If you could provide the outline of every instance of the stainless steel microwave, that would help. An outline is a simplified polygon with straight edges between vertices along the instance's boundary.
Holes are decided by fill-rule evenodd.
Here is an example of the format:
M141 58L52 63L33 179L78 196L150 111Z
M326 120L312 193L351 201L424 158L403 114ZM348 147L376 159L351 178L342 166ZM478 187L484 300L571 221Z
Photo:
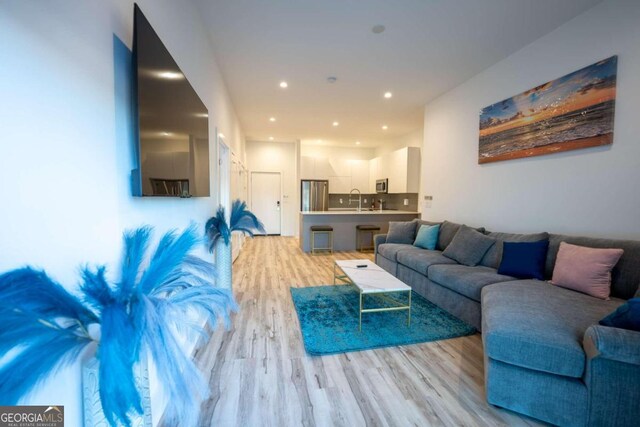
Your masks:
M388 193L388 179L379 179L377 180L376 181L376 193L380 194L384 194Z

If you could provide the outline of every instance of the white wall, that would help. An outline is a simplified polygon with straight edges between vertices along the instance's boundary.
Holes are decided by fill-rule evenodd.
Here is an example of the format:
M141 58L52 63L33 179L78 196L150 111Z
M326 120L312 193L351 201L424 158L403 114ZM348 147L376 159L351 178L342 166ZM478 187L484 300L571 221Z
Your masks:
M618 238L640 238L640 126L638 102L640 95L640 2L629 0L603 2L437 99L426 106L423 158L423 193L435 196L431 208L423 209L423 218L436 220L449 219L503 231L546 231ZM484 107L615 54L619 55L614 143L610 146L482 165L477 164L479 111Z
M299 204L299 182L297 176L297 143L275 142L263 142L247 141L246 146L247 167L249 172L249 188L251 185L251 172L280 172L282 183L282 223L281 236L294 236L298 235Z
M133 0L94 1L76 0L27 1L9 0L0 3L0 78L0 126L2 130L0 165L0 272L29 264L41 267L56 279L72 289L78 282L78 265L108 263L112 272L121 252L121 236L124 229L146 224L155 225L157 234L168 229L186 227L191 220L203 223L212 213L216 204L215 197L186 199L143 199L131 197L129 178L133 163L131 102L129 88L133 16ZM243 136L214 58L207 33L191 3L168 0L138 0L140 6L209 110L210 153L214 159L214 133L216 126L225 134L232 148L243 155ZM81 425L79 366L75 365L62 371L25 402L32 404L63 404L69 425ZM213 178L215 174L212 169L211 188L215 189Z

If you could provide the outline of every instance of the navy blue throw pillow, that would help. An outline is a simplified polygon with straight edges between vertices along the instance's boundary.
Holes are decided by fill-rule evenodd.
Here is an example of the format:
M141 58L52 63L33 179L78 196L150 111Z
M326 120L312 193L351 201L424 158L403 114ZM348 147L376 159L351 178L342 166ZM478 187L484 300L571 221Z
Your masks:
M640 298L633 298L629 300L615 311L600 321L600 325L612 327L637 331L640 331Z
M502 259L498 269L498 273L515 277L521 279L532 279L544 280L545 263L549 244L548 239L534 242L504 242Z

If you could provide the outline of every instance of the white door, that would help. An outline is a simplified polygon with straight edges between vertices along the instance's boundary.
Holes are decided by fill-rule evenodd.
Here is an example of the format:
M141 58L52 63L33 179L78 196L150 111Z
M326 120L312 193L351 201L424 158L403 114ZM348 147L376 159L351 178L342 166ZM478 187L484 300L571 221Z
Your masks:
M264 225L267 234L274 235L281 235L281 176L279 172L251 172L251 210Z

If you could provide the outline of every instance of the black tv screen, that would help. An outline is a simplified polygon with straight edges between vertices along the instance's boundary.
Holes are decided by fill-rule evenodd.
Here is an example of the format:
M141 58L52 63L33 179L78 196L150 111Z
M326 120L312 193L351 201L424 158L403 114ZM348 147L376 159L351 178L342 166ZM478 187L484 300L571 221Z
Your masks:
M134 31L133 58L134 74L136 79L138 131L138 168L134 173L134 196L183 197L210 196L208 120L207 109L161 40L137 5L134 5Z

